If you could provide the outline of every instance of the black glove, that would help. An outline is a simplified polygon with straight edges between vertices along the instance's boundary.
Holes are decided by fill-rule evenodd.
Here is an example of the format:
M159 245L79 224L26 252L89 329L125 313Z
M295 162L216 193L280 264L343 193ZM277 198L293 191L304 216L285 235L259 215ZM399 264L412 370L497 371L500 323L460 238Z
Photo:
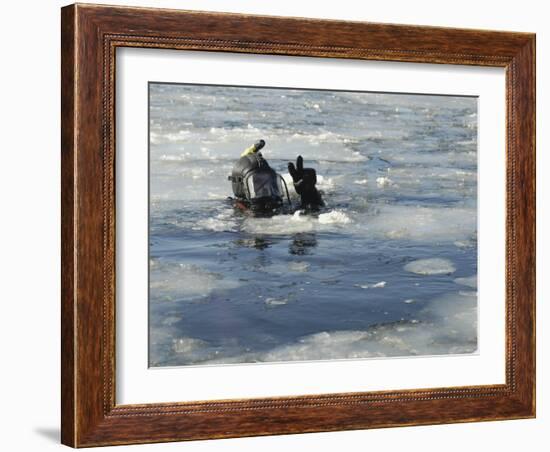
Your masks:
M303 158L299 156L297 157L296 168L292 162L288 162L288 170L293 180L295 189L297 193L301 198L301 204L302 208L311 209L317 209L324 205L321 195L316 188L316 171L312 168L303 168Z
M256 142L255 142L253 146L254 146L254 152L257 152L262 149L265 145L265 141L262 139L261 139Z

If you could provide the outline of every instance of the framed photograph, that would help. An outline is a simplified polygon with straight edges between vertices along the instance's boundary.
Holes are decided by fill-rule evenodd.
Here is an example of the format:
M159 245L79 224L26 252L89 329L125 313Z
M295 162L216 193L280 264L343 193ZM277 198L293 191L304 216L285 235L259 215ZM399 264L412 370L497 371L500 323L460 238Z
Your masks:
M62 10L62 443L78 447L525 418L535 417L535 38L534 34L77 4Z

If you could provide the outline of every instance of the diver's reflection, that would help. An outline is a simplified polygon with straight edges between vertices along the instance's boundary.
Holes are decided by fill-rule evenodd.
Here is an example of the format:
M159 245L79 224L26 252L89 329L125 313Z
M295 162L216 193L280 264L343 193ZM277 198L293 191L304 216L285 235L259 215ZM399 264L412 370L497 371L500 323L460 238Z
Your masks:
M317 246L317 241L315 233L308 232L310 233L297 233L292 237L292 241L289 246L289 253L295 255L302 255L311 254L313 248ZM238 247L254 248L258 250L264 250L273 246L273 240L263 237L258 236L235 240L233 243Z
M239 246L250 248L254 248L259 250L263 250L267 248L271 247L272 243L271 241L261 237L250 237L252 238L240 239L234 242Z
M317 246L317 241L315 233L297 233L293 238L293 240L289 247L289 253L295 255L304 255L311 254L313 250L311 249Z

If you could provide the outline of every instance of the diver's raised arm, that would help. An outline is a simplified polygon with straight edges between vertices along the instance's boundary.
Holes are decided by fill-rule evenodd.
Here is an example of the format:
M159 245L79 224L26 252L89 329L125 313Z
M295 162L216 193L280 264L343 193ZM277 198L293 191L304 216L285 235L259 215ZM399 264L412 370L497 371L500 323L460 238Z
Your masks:
M265 142L262 138L255 143L251 146L247 148L241 153L240 157L243 157L257 152L262 149L265 145Z

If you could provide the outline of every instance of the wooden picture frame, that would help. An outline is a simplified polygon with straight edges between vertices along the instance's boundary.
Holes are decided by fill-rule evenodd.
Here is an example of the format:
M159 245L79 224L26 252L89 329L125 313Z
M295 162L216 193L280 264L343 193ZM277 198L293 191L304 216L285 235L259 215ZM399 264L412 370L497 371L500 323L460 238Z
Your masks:
M463 422L535 417L535 38L534 34L366 23L75 4L62 8L62 369L62 443L76 447L157 442ZM135 47L302 56L504 67L506 78L506 383L501 385L461 387L200 402L180 402L140 405L116 405L115 400L115 108L115 50L119 47Z

